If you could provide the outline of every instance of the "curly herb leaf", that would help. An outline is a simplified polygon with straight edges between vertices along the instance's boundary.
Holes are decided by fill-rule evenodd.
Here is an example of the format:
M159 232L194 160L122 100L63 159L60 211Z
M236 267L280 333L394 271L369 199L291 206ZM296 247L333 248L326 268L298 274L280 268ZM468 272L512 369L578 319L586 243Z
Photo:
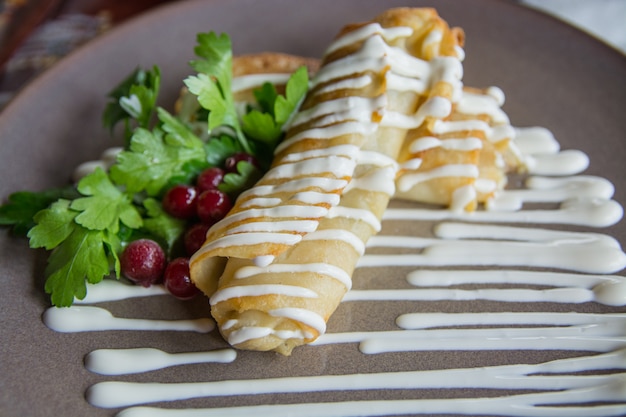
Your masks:
M273 117L274 113L274 104L278 96L278 93L275 86L272 83L266 82L260 88L253 91L256 101L263 113L270 113Z
M209 111L208 122L209 131L221 126L227 126L233 129L243 149L248 153L252 153L252 149L241 128L231 88L232 82L232 47L230 37L226 34L217 35L214 31L209 33L201 33L197 35L197 45L194 50L196 54L200 59L191 61L190 65L200 74L186 78L184 82L192 94L196 95L201 106Z
M87 197L78 198L71 203L70 208L80 212L74 219L77 223L90 230L103 230L107 229L114 233L118 233L120 221L131 228L139 228L142 224L141 216L128 197L123 193L112 183L107 175L101 168L97 168L94 172L84 177L78 184L78 191Z
M74 187L59 188L39 192L21 191L13 193L9 196L8 201L4 205L0 206L0 225L5 226L10 226L13 233L19 236L26 236L28 232L35 224L34 217L40 211L47 208L54 202L60 199L73 199L79 196Z
M170 250L183 233L187 223L183 220L172 217L163 210L161 203L157 200L152 198L147 198L143 203L147 211L147 216L144 220L144 229L164 242Z
M235 153L243 150L240 143L236 139L226 135L222 135L211 139L206 143L206 160L210 166L221 166L227 158Z
M205 147L190 147L180 146L162 131L158 129L150 131L139 127L132 136L129 150L121 152L118 156L118 164L111 166L110 177L118 184L126 186L129 193L138 193L144 191L150 196L159 195L172 177L180 173L188 162L195 161L206 161Z
M284 96L278 96L274 105L274 114L277 123L282 125L286 123L302 101L308 89L308 72L306 67L300 67L293 73L287 83L285 94Z
M259 180L261 173L254 165L246 161L241 161L237 163L237 172L229 173L225 175L222 183L218 187L219 190L232 196L235 196L254 185Z
M273 116L269 113L263 113L257 110L253 110L248 113L242 118L243 128L245 134L271 146L275 144L282 134L281 125L277 124Z
M166 141L169 145L193 149L201 149L205 143L197 137L188 127L177 118L162 108L158 108L157 112L159 119L162 123L161 128L168 134L166 137Z
M98 283L110 272L108 257L103 243L105 240L103 231L91 230L86 229L72 222L70 223L72 230L68 236L50 255L46 269L46 276L45 291L50 294L52 303L56 306L63 307L70 306L75 298L82 299L86 296L86 278L89 283Z
M132 122L134 121L136 126L148 128L156 103L160 87L160 67L154 66L150 72L142 69L137 69L132 73L115 88L109 92L108 96L109 100L103 113L103 125L111 131L120 122L124 122L125 128L125 137L127 142L129 140L133 130Z
M255 96L260 106L261 110L253 109L242 117L242 124L244 133L250 137L274 148L282 137L284 124L287 122L302 100L308 88L308 73L306 67L301 67L293 73L287 83L284 96L277 93L273 85L265 83L260 90L255 90Z
M70 208L70 201L61 199L54 203L50 207L39 212L35 217L37 225L29 231L30 247L37 248L55 249L49 256L45 273L47 277L45 287L46 292L51 294L52 303L57 306L68 306L72 304L74 297L82 299L86 293L85 278L92 283L98 282L110 272L107 252L103 242L107 241L105 232L96 230L88 230L74 221L78 213Z
M107 232L104 232L102 236L106 252L111 259L114 273L115 273L115 277L119 278L121 275L121 264L119 255L120 255L123 249L123 241L119 234L115 234ZM89 280L89 277L86 278Z
M230 38L227 34L223 33L218 36L214 31L209 33L201 33L197 34L197 44L194 49L195 55L201 59L191 61L189 65L199 73L210 75L216 78L219 86L224 94L231 94L232 68L232 46Z
M56 203L51 204L49 208L39 211L34 217L35 226L28 232L29 241L31 248L43 248L50 250L58 246L71 234L74 229L74 219L78 213L70 209L70 200L59 199Z

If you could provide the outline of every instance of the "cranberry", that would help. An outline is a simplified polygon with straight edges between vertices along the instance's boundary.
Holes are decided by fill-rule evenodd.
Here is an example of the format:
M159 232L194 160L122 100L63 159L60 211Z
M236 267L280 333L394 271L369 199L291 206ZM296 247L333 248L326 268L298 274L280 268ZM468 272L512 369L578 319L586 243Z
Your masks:
M164 287L174 296L182 300L188 300L196 296L199 292L197 288L190 278L189 259L181 257L173 260L166 267L164 274Z
M139 239L128 244L120 256L121 270L122 274L132 281L145 287L148 287L158 281L162 276L166 263L166 258L163 250L158 243L149 239Z
M196 204L198 193L195 187L180 184L169 189L163 198L162 202L164 210L172 216L182 219L188 219L193 218L196 214Z
M237 164L242 161L248 162L253 165L257 168L259 168L259 163L255 157L247 153L243 152L237 152L229 157L225 160L224 165L225 170L229 173L237 173Z
M217 189L219 185L223 180L225 174L224 170L218 167L206 168L202 173L200 173L196 181L196 185L199 191L203 191L211 189Z
M186 252L189 256L193 255L203 244L205 242L206 238L207 231L210 229L210 224L198 223L192 226L185 232L184 239L184 244Z
M207 224L212 224L221 219L224 218L232 206L229 196L223 192L218 190L207 190L202 192L198 198L197 205L197 214L201 221Z

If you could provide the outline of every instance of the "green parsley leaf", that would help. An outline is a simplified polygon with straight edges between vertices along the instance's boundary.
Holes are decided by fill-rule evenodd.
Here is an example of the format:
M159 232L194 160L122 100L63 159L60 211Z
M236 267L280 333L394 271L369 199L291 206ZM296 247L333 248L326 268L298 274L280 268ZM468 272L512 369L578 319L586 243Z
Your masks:
M209 131L221 126L227 126L233 129L244 150L252 154L252 149L241 128L231 88L232 80L232 47L230 39L227 34L218 35L213 32L208 33L201 33L197 35L197 45L194 50L199 60L190 61L190 65L200 74L188 77L184 82L190 92L198 97L198 101L202 107L209 111L208 122Z
M216 83L216 79L206 74L199 74L196 76L190 76L184 81L191 93L198 96L198 100L202 107L209 110L208 123L208 127L209 131L222 126L227 126L233 129L242 146L247 152L251 152L250 146L241 129L237 112L231 92L226 93L222 93L222 88Z
M103 243L107 252L112 260L115 276L119 278L121 274L121 264L119 256L123 248L122 241L118 235L107 231L104 231L102 238L103 238Z
M60 199L48 208L38 212L34 219L37 224L28 232L31 248L44 248L52 251L49 257L45 273L46 277L45 291L51 295L52 303L57 306L68 306L72 304L74 297L81 299L85 296L86 291L85 280L91 283L97 283L106 275L110 273L109 255L111 257L116 275L120 275L120 263L118 254L121 250L121 244L116 235L107 231L90 230L75 222L80 212L71 209L72 201Z
M121 152L118 156L118 163L112 166L110 172L111 178L118 184L126 186L129 193L137 193L145 191L151 196L155 196L161 193L162 189L168 184L170 178L180 173L187 162L194 161L206 161L205 147L188 147L173 145L177 140L171 140L173 136L167 137L170 143L166 143L162 130L157 129L150 131L139 127L132 136L129 150Z
M265 83L261 89L255 91L255 96L261 108L264 112L254 109L249 112L242 117L242 127L245 134L274 148L282 136L282 129L284 125L289 119L292 113L296 110L307 91L308 87L308 73L306 67L301 67L293 73L287 83L284 96L277 94L275 88L270 83Z
M159 119L162 123L162 129L168 134L164 140L170 145L188 148L191 149L202 149L204 142L197 137L187 126L178 119L162 108L158 108L157 112Z
M268 113L262 113L257 110L253 110L243 116L242 120L243 130L245 134L255 139L273 146L281 136L282 132L281 126L277 124L273 116Z
M254 185L261 177L261 172L252 164L246 161L241 161L237 163L237 173L229 173L225 175L222 183L218 187L219 190L232 196L237 196L238 194Z
M82 299L86 296L86 287L85 278L91 283L100 282L104 276L110 274L109 261L103 243L103 231L89 230L71 222L72 231L67 237L50 255L46 269L46 276L45 291L51 295L51 300L54 305L59 307L70 306L75 298Z
M282 125L287 122L289 118L299 105L301 101L304 97L308 89L308 72L306 67L300 67L292 74L286 85L285 96L277 96L274 108L274 113L276 121L278 124Z
M146 71L141 69L137 69L112 90L108 93L109 101L103 113L103 125L111 131L118 123L123 121L125 124L125 136L128 141L132 133L131 122L133 120L140 126L146 128L149 126L150 120L155 107L160 87L160 70L158 66L154 66L151 71Z
M126 186L129 193L137 193L147 189L149 195L157 195L167 180L162 177L164 170L170 170L174 164L170 161L176 160L175 151L166 147L163 141L163 132L159 130L150 131L143 128L137 128L131 138L130 149L118 154L117 163L110 168L110 176L117 183Z
M262 85L262 87L253 91L253 93L259 106L264 113L270 113L273 117L274 113L274 104L278 96L278 93L274 85L268 82L267 82Z
M36 224L28 233L30 247L35 248L43 248L50 250L56 247L60 244L71 234L74 229L74 219L78 213L70 209L70 200L60 199L48 208L40 211L33 217Z
M223 135L210 139L206 144L206 160L210 166L221 166L227 158L236 152L243 151L243 149L237 140L227 135Z
M33 218L39 211L47 208L54 202L61 198L68 199L73 199L79 196L74 187L67 187L65 188L57 188L39 192L22 191L16 192L10 195L6 204L0 206L0 225L5 226L11 226L14 234L21 236L26 236L28 232L35 224Z
M79 224L90 230L109 230L114 233L118 233L120 221L132 228L140 228L143 222L140 215L127 196L123 193L112 183L107 175L100 167L85 177L78 183L78 189L82 194L88 196L74 200L69 207L80 212L74 220Z
M193 159L184 163L176 173L172 173L172 175L162 189L167 190L172 187L179 184L191 184L198 175L205 169L209 166L206 161L197 160Z
M232 68L232 46L231 41L228 35L224 33L218 36L214 31L209 33L201 33L197 34L197 44L194 50L195 54L201 59L191 61L189 65L199 73L206 74L216 78L219 87L225 95L230 94L231 90Z
M167 244L170 253L175 243L183 233L187 223L183 220L174 218L163 210L161 203L157 200L152 198L147 198L143 203L147 211L147 218L144 219L144 228L150 233L163 241Z

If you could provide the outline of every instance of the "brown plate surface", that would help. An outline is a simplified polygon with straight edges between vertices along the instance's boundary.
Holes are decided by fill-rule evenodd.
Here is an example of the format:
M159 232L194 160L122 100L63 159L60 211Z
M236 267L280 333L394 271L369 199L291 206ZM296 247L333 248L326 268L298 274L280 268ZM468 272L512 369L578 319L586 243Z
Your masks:
M157 64L162 68L164 105L169 107L184 77L192 72L185 62L192 58L195 34L203 30L230 33L236 54L270 50L318 57L342 24L370 19L385 8L399 5L426 6L435 3L440 15L452 25L464 27L467 38L464 82L471 86L500 86L508 97L504 107L515 126L543 126L552 130L564 149L581 149L592 160L586 173L605 177L616 185L615 201L626 204L626 140L626 88L626 58L600 42L549 17L509 2L492 0L423 2L419 1L329 0L303 1L281 0L233 0L225 1L191 1L168 5L127 23L73 53L33 83L0 114L0 196L3 200L12 192L23 189L38 190L65 183L78 163L98 157L102 150L116 143L100 125L106 92L135 67ZM1 234L0 238L0 415L5 416L111 416L120 410L95 409L84 400L85 390L94 383L114 379L145 382L174 382L381 371L403 369L436 369L514 363L531 363L575 355L561 351L423 352L408 357L398 354L362 355L354 344L300 348L289 358L268 353L244 353L231 365L186 365L143 374L112 378L91 373L83 367L83 357L94 349L150 346L173 352L203 350L226 346L217 334L118 331L66 334L52 332L42 323L41 316L50 303L43 291L44 253L29 250L26 241ZM440 398L444 396L498 395L494 391L404 390L396 392L343 392L210 398L159 404L164 407L207 407L296 402L394 398ZM342 305L329 324L329 332L371 328L392 329L394 318L407 307L402 302L389 309L384 303ZM107 304L111 311L121 317L178 318L206 314L204 299L184 306L166 297L156 297ZM412 307L424 312L526 310L522 303L455 302L424 302ZM622 311L593 305L544 305L544 311ZM626 221L601 231L626 242ZM364 271L354 278L363 285L375 280Z

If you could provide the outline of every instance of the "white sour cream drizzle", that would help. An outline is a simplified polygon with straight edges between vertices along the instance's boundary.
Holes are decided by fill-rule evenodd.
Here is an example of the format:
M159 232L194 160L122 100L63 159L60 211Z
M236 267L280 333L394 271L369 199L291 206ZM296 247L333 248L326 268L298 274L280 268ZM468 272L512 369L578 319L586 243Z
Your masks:
M192 331L205 333L214 330L215 322L209 318L202 318L191 320L156 320L121 318L115 317L107 310L103 308L90 306L81 306L79 307L57 308L50 308L45 311L43 317L44 323L51 329L58 332L75 332L121 330Z
M133 348L131 349L100 349L90 352L85 358L85 367L92 372L104 375L121 375L146 372L178 365L204 363L232 363L237 357L235 349L225 349L206 352L194 352L168 353L158 349L150 348Z
M84 299L74 299L74 305L83 304L92 304L107 301L116 301L130 298L143 297L155 295L168 294L167 290L161 285L153 285L147 288L142 286L134 285L129 283L117 282L111 279L106 279L97 284L87 284L87 294Z
M418 254L378 255L366 252L358 268L382 268L398 265L433 265L443 269L408 269L406 279L414 288L351 289L343 302L449 301L482 300L503 303L538 303L532 311L521 312L445 313L419 313L407 311L396 318L397 330L323 334L307 350L319 345L356 343L364 354L372 355L386 352L467 350L472 351L540 350L585 351L589 354L542 363L471 368L230 381L194 382L179 384L105 381L94 385L87 392L88 402L99 407L131 407L119 412L119 417L170 416L248 416L252 414L279 416L365 416L487 413L511 416L615 416L626 414L625 392L626 374L617 370L626 369L626 313L559 313L543 311L541 303L598 303L618 307L626 305L626 277L609 274L624 269L624 253L615 238L599 233L551 230L549 223L580 224L580 219L591 215L565 216L562 208L540 210L523 208L524 203L563 202L583 207L608 206L614 208L595 215L596 219L582 224L614 224L622 214L619 205L611 200L613 185L601 178L576 175L557 177L529 177L525 189L505 191L498 199L519 200L504 211L488 210L470 214L440 209L388 209L383 221L404 222L454 220L439 223L432 238L378 235L367 243L368 251L383 247L419 250ZM159 401L182 401L188 398L286 392L299 393L339 390L450 389L454 388L510 389L520 393L495 397L364 401L267 405L206 409L162 409L135 405ZM143 372L184 363L235 361L234 352L223 351L168 354L148 348L97 350L87 356L86 366L97 374L117 375ZM92 331L113 328L155 329L150 320L131 320L132 325L111 325L111 317L104 309L75 311L86 307L47 311L46 324L65 322L57 331ZM163 290L129 286L114 280L90 287L84 304L163 294ZM352 243L356 250L363 250L359 240L347 232L319 231L306 235L307 239L339 239ZM301 319L323 331L323 320L301 311L275 311L275 315L303 315ZM527 264L533 259L541 265L574 272L510 269L511 265ZM270 264L240 271L240 279L269 269ZM492 265L483 270L461 268L484 263ZM548 148L553 145L537 142L534 149ZM458 263L461 269L445 269L451 262ZM525 227L499 225L503 222L520 224ZM479 283L478 290L462 287ZM381 227L370 218L373 227Z
M588 165L588 157L577 150L561 151L557 141L543 128L512 128L507 132L481 124L490 140L496 141L512 131L517 147L532 175L521 190L507 190L495 196L484 209L471 213L433 208L388 209L383 223L439 222L432 238L409 236L377 236L368 242L367 251L356 268L377 268L382 283L389 267L407 266L406 282L414 288L350 289L344 303L485 300L497 303L527 303L526 312L432 313L405 311L396 318L397 330L326 333L305 349L315 349L317 345L356 343L363 354L461 350L469 351L552 350L587 352L580 356L539 363L391 372L178 383L149 383L107 380L91 386L85 396L92 405L105 408L130 407L118 413L119 417L294 415L305 417L459 414L482 414L516 416L626 416L626 314L578 312L560 313L545 311L542 303L598 303L618 307L626 306L626 278L618 274L626 265L626 256L615 238L598 233L552 230L550 224L607 228L622 218L624 209L612 199L613 186L605 179L579 175ZM204 409L167 409L131 406L162 401L181 401L198 397L361 390L454 389L510 389L516 394L488 397L302 403ZM133 374L186 363L234 361L234 351L167 353L144 346L136 349L99 349L87 355L86 368L105 375ZM211 331L213 321L164 321L115 318L102 307L77 307L46 310L43 321L54 330L64 332L94 331L118 329L153 330L165 325L168 330ZM340 39L328 51L365 39L366 52L356 60L367 69L384 65L367 58L372 49L388 48L381 41L410 35L406 28L384 29L368 24ZM347 164L336 167L336 178L316 178L314 186L328 193L346 186L339 171L349 172L357 159L379 167L381 177L361 179L349 187L383 187L387 162L348 150ZM162 289L148 290L112 281L91 286L83 304L162 294ZM297 179L275 186L257 187L250 196L248 214L281 217L263 199L283 190L293 192L312 185L309 179ZM504 94L494 87L484 95L465 94L457 99L467 114L487 112L496 120L505 123L509 120L496 108L504 103ZM396 66L387 81L392 86L425 87L412 68L424 67L397 54L394 49L384 49ZM318 297L313 291L285 285L252 285L223 290L213 302L246 292ZM364 120L358 113L347 112L348 119L330 131L314 128L290 141L348 133L368 133L373 126L352 120ZM382 225L370 212L331 205L330 209L313 206L312 217L327 215L360 218L378 231ZM327 230L306 233L302 239L341 240L363 254L364 244L352 233ZM324 319L300 309L288 308L271 311L276 317L296 317L319 331L325 330ZM282 266L275 272L271 263L259 261L258 265L239 271L238 280L261 272L284 273L290 268L318 269L318 265ZM476 140L448 141L421 140L413 145L419 149L437 146L464 149L477 148ZM355 73L353 64L339 61L318 78L318 82ZM323 86L318 93L334 88L360 88L372 80L366 75ZM322 267L321 271L351 286L351 278L339 271ZM272 329L250 328L232 336L247 339L252 333L267 334ZM560 203L557 209L526 209L525 203ZM442 76L453 85L460 69L453 64ZM309 231L312 224L296 222L284 228ZM298 156L288 163L299 164L321 155ZM384 114L386 121L410 122L394 114ZM459 202L472 197L471 189L460 191ZM327 201L318 196L306 195L307 202ZM242 80L243 89L260 80ZM460 128L442 123L439 130ZM282 210L293 214L295 206L285 206ZM277 232L258 233L265 239ZM377 106L366 105L369 115ZM463 287L478 283L478 289ZM437 43L436 33L428 41ZM384 247L385 255L375 253Z
M584 275L571 273L541 272L503 269L491 270L436 270L420 269L407 273L407 282L420 289L353 290L346 294L343 301L359 301L410 300L415 301L460 300L488 300L502 302L534 302L575 303L594 302L617 307L626 305L626 278L615 275ZM518 284L517 288L486 288L473 290L450 288L456 285L471 284L499 284L497 283ZM550 288L538 289L524 288L523 285L546 286Z

